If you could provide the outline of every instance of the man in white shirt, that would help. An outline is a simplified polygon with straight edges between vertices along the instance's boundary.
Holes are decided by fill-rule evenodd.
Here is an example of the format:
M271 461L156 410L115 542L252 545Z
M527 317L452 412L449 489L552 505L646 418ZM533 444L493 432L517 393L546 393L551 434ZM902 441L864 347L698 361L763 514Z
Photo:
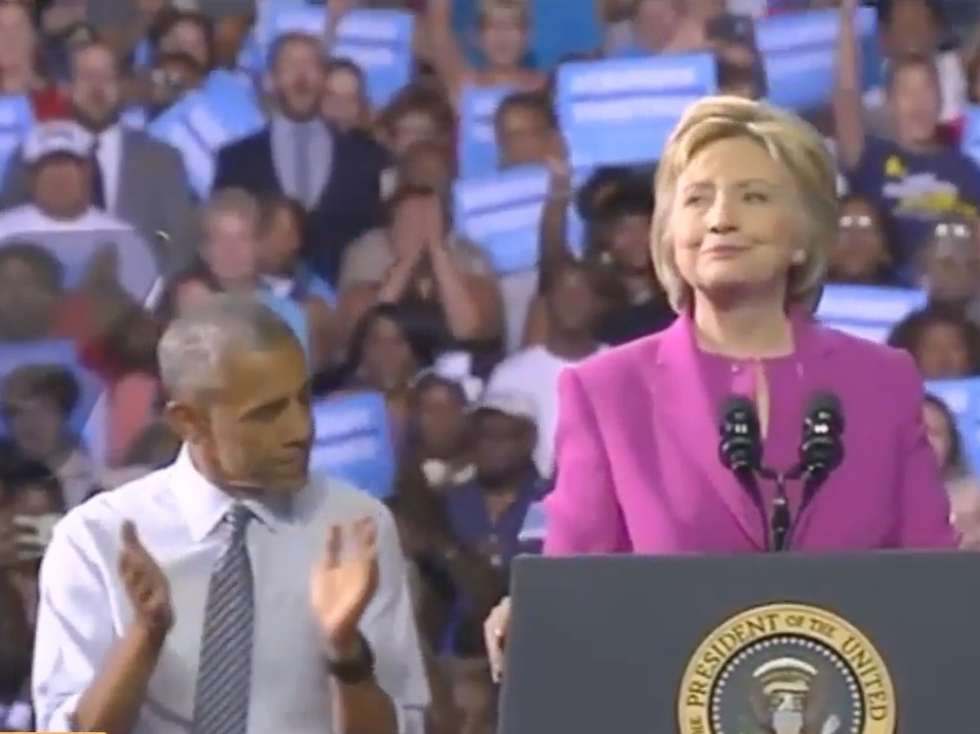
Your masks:
M187 267L194 259L196 223L195 208L181 156L173 147L150 137L147 133L124 126L120 122L124 101L122 89L123 77L113 51L102 42L89 42L72 48L69 85L68 89L74 121L92 137L88 154L93 164L88 173L90 180L90 203L138 231L154 252L160 269L169 274ZM24 203L29 197L29 163L22 155L13 157L5 177L0 197L5 208Z
M488 380L487 393L514 392L532 396L536 407L538 437L534 457L537 468L543 478L553 475L554 447L558 418L558 376L564 368L599 352L604 348L595 340L595 330L600 313L600 303L594 277L588 265L571 261L557 271L543 292L548 318L547 338L545 343L520 350L500 363Z
M69 513L56 529L42 566L36 647L32 683L38 729L54 731L105 731L117 734L251 734L423 734L428 692L399 541L392 517L381 503L347 485L307 472L313 437L309 377L304 351L289 326L255 298L220 295L172 323L159 344L160 375L169 397L165 417L186 443L175 464L92 500Z
M0 213L0 244L27 241L37 243L54 253L64 265L70 286L97 259L115 258L120 283L137 302L147 302L159 281L157 264L150 247L134 228L93 205L91 198L92 136L77 124L69 121L51 121L35 126L22 145L21 158L27 167L30 202Z

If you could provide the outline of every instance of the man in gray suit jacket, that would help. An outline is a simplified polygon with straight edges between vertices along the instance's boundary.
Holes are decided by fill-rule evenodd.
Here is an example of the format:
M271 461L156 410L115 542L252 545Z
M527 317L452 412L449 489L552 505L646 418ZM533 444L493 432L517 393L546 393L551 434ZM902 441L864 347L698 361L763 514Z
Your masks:
M120 71L112 51L106 46L95 42L73 50L71 62L70 95L75 120L92 134L96 142L93 152L93 197L96 205L136 228L154 248L161 272L170 275L188 266L196 256L197 213L181 156L176 149L143 133L119 124L122 103ZM12 159L0 192L0 208L13 207L27 202L29 169L17 154Z

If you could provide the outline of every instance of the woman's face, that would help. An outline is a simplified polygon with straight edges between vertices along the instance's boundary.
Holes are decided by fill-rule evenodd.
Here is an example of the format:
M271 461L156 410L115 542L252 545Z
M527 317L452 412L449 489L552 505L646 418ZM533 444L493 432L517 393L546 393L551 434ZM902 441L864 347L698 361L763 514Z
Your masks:
M398 158L414 145L423 141L438 140L440 131L435 119L430 113L420 110L411 111L394 121L390 141L391 149Z
M515 8L492 7L487 10L479 37L480 48L492 68L497 69L513 69L519 66L527 49L527 34L521 11Z
M859 199L852 199L842 206L838 229L838 237L830 257L830 268L836 280L852 283L870 282L876 279L883 265L888 263L888 253L877 213L869 202Z
M894 76L889 93L890 110L898 140L904 143L915 144L924 144L935 140L941 107L940 97L936 82L936 72L920 64L915 64L900 68Z
M406 185L429 188L436 192L441 196L449 196L453 180L452 166L449 157L435 148L426 147L411 151L405 156L400 167L399 180Z
M923 416L928 440L936 454L940 467L945 471L948 467L953 443L952 428L949 424L942 410L930 402L925 402L923 410Z
M459 390L434 379L418 391L416 413L422 441L426 450L434 457L447 458L460 444L465 425L464 404L460 398Z
M684 280L695 289L711 297L730 295L750 291L784 289L790 265L805 258L806 252L798 251L796 243L803 242L800 198L792 176L758 144L743 136L715 141L697 153L679 177L668 225L676 264Z
M959 306L968 302L980 295L980 253L974 228L964 223L940 223L936 228L926 250L923 275L933 301Z
M615 221L610 223L607 233L609 252L615 265L621 270L632 273L649 271L651 265L650 250L650 221L648 217L635 214L631 214L619 218Z
M387 392L404 388L417 373L419 368L409 343L400 326L390 319L382 317L376 319L367 332L364 342L360 367L363 378L373 386Z
M959 328L953 324L939 322L931 324L924 329L916 346L915 358L924 379L928 380L943 379L956 379L966 377L970 373L969 352L964 336Z
M15 3L6 3L0 7L0 68L25 65L29 68L33 68L33 58L36 41L36 33L27 12L19 5Z
M66 428L66 416L62 415L54 401L43 396L24 397L7 401L3 407L3 412L9 427L11 438L19 451L29 458L45 463L54 458L61 447Z

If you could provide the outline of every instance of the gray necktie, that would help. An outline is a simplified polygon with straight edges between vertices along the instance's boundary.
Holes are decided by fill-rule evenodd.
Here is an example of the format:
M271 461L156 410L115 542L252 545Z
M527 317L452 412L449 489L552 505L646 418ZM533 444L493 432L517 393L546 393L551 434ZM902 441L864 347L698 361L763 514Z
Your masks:
M313 174L313 152L311 143L312 137L311 130L308 124L301 124L296 127L295 142L297 189L298 199L309 208L313 207L318 192L314 191Z
M254 617L253 575L246 544L246 529L254 514L244 504L236 503L223 519L231 528L230 542L211 575L205 612L193 716L193 734L247 734L252 657Z

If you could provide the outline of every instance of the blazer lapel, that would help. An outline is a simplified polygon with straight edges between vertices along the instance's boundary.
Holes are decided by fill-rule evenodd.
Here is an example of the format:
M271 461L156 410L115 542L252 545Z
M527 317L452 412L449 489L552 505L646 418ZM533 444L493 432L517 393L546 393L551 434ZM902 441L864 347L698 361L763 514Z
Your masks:
M123 129L121 133L119 180L122 184L118 187L116 205L117 218L127 221L142 221L141 212L147 198L142 186L142 181L147 178L145 170L141 170L140 161L139 140L127 130Z
M698 477L703 483L705 494L718 496L720 507L734 518L738 526L752 543L761 550L765 548L765 527L759 503L751 497L722 463L719 454L719 407L711 393L705 362L696 344L692 321L688 315L681 315L663 334L663 342L658 354L658 367L663 377L662 385L671 385L670 389L658 391L654 399L664 418L661 429L673 432L677 437L676 445L686 452L692 482ZM698 491L697 486L676 488L678 492Z

